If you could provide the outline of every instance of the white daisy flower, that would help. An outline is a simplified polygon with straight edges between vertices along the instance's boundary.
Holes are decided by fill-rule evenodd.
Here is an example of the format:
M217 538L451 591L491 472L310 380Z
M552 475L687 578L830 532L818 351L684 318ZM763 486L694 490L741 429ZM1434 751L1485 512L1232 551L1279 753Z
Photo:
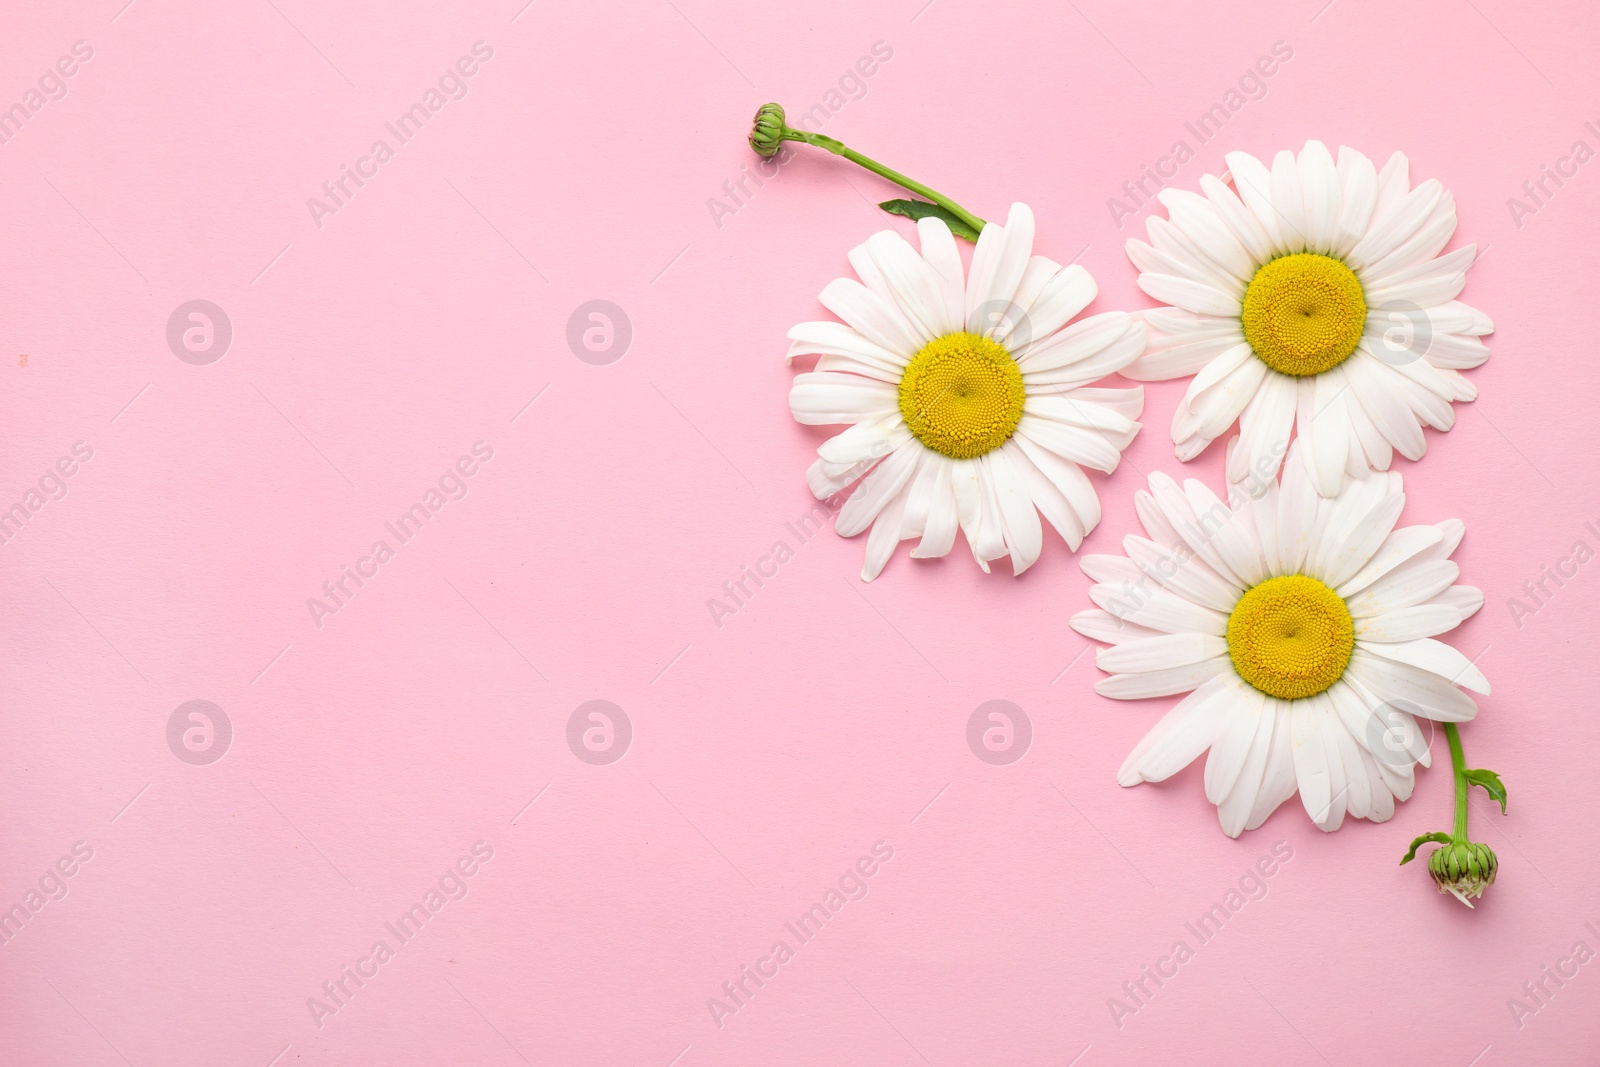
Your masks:
M940 557L951 551L958 525L980 566L1009 553L1016 575L1031 567L1042 551L1041 513L1074 551L1102 515L1095 488L1080 467L1110 473L1139 429L1143 388L1091 388L1091 384L1125 366L1145 349L1146 329L1125 312L1104 312L1067 325L1098 293L1088 271L1032 255L1034 217L1027 205L1015 204L1005 225L983 226L965 282L955 238L940 218L919 219L920 253L895 231L879 232L848 255L860 279L838 278L822 290L820 302L844 322L806 322L791 328L788 358L819 355L814 372L797 374L789 398L794 419L810 425L852 424L821 446L806 479L818 499L829 498L867 474L837 515L836 532L849 538L872 527L861 578L871 582L903 539L920 538L914 557Z
M1171 219L1152 216L1147 224L1151 243L1131 239L1126 246L1144 292L1171 307L1144 313L1153 333L1149 350L1123 373L1145 381L1195 375L1171 425L1177 457L1188 462L1239 419L1241 446L1230 458L1228 479L1236 482L1264 458L1274 470L1280 458L1267 451L1297 430L1303 459L1321 496L1335 496L1350 476L1389 468L1394 451L1416 461L1427 448L1422 426L1448 431L1455 422L1451 402L1475 400L1477 389L1458 372L1482 364L1490 353L1478 338L1494 329L1486 315L1458 301L1476 245L1439 255L1456 228L1454 197L1434 178L1410 188L1407 157L1397 152L1380 172L1360 153L1341 146L1336 163L1322 142L1310 141L1298 155L1281 150L1269 166L1242 152L1227 154L1228 175L1200 179L1204 195L1169 187L1158 194Z
M1281 484L1231 487L1229 506L1195 479L1179 484L1157 472L1135 503L1148 537L1125 537L1126 556L1086 555L1080 565L1097 583L1089 593L1098 606L1071 619L1078 632L1113 646L1098 651L1097 664L1113 675L1097 683L1097 693L1122 700L1188 693L1135 748L1117 775L1122 786L1166 779L1209 750L1204 777L1206 795L1229 837L1257 827L1297 789L1312 821L1326 832L1339 828L1346 814L1383 822L1413 792L1413 763L1430 764L1428 747L1414 716L1451 723L1473 719L1477 706L1456 684L1487 694L1489 682L1460 651L1433 638L1454 628L1483 605L1479 589L1454 584L1460 570L1449 558L1465 531L1460 520L1394 529L1405 500L1398 472L1349 480L1335 497L1319 497L1292 450Z

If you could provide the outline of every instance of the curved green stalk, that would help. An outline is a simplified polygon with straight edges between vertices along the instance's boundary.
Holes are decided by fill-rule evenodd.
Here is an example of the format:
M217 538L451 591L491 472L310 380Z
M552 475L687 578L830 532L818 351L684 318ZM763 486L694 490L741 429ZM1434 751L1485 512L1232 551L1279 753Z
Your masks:
M914 201L892 201L881 205L885 210L915 219L928 215L936 215L951 224L952 232L975 242L986 222L943 194L892 169L828 136L794 128L787 124L783 108L775 103L768 103L758 110L749 138L751 148L764 157L775 156L783 141L798 141L836 154L922 197L926 203Z

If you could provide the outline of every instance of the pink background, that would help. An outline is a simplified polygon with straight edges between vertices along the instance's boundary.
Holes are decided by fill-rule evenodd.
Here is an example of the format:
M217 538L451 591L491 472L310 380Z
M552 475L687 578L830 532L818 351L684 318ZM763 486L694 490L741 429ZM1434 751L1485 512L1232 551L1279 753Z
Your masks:
M0 1063L24 1065L1008 1064L1568 1064L1593 1059L1600 1018L1600 963L1587 964L1519 1025L1507 1002L1599 927L1594 675L1600 564L1587 563L1535 615L1514 620L1507 599L1597 533L1593 285L1600 268L1600 162L1591 162L1518 226L1506 204L1600 120L1592 8L1474 0L1189 4L890 2L320 4L299 0L102 0L11 8L0 41L0 108L18 101L79 40L94 53L0 150L1 509L21 500L78 440L94 453L1 549L0 909L19 903L80 840L92 856L0 951ZM1391 823L1317 833L1295 802L1237 842L1222 837L1195 768L1163 786L1118 789L1114 770L1167 701L1120 705L1093 695L1094 661L1066 619L1088 605L1085 578L1059 540L1023 579L978 573L962 547L942 562L895 560L872 586L857 581L864 544L825 533L802 546L784 529L811 507L802 473L821 435L789 419L784 334L875 228L890 186L810 149L721 219L707 205L754 160L742 139L760 101L808 110L880 40L894 53L823 128L996 218L1017 199L1037 210L1040 253L1085 264L1102 287L1094 310L1147 307L1120 247L1148 213L1117 228L1106 201L1183 137L1198 153L1175 181L1192 187L1234 147L1265 155L1315 137L1384 159L1397 148L1455 192L1462 240L1485 250L1463 297L1498 323L1476 402L1407 474L1407 522L1463 517L1470 531L1456 558L1489 602L1453 639L1495 683L1466 739L1469 761L1505 776L1510 817L1474 798L1473 834L1499 851L1501 880L1472 913L1396 862L1413 835L1449 826L1446 752ZM452 501L319 628L306 604L480 440L494 451ZM867 886L719 1028L707 1006L880 840L894 851ZM1085 549L1115 551L1146 472L1179 472L1165 429L1183 382L1149 388L1145 431L1101 490L1106 516ZM1032 748L1008 767L980 762L965 742L968 716L989 699L1014 700L1032 721ZM569 315L589 300L612 300L632 321L632 345L609 366L578 360L565 340ZM569 716L591 698L616 702L632 725L631 748L609 766L580 761L566 740ZM168 316L196 298L225 308L235 335L220 361L192 366L167 346ZM168 746L168 717L193 698L222 707L234 732L223 759L194 766ZM1184 130L1280 40L1294 53L1208 145ZM493 55L406 145L384 130L481 39ZM1185 930L1280 842L1294 854L1209 945ZM492 856L409 943L385 931L479 841ZM796 555L719 629L706 602L782 538ZM1119 1027L1106 1002L1182 938L1196 956ZM306 203L382 136L396 152L319 228ZM382 938L394 955L319 1024L306 1002ZM1218 485L1220 448L1185 470Z

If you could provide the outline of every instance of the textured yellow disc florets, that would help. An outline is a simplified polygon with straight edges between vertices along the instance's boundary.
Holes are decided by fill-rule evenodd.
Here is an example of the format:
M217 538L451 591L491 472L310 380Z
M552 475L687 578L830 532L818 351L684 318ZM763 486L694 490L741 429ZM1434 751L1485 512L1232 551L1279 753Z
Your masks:
M1020 367L1003 346L988 338L966 332L939 337L918 351L909 362L899 385L899 406L906 423L918 440L930 449L952 458L965 459L979 456L1001 446L1013 433L1023 412L1025 393Z
M1287 375L1304 376L1320 374L1344 361L1355 349L1365 326L1367 308L1363 288L1353 271L1338 259L1314 253L1298 253L1278 257L1258 268L1243 297L1242 321L1244 336L1258 357L1271 368Z
M1354 622L1343 600L1326 584L1302 574L1269 578L1247 591L1232 611L1227 628L1227 645L1235 668L1243 679L1260 691L1282 699L1298 699L1322 693L1342 677L1354 647Z

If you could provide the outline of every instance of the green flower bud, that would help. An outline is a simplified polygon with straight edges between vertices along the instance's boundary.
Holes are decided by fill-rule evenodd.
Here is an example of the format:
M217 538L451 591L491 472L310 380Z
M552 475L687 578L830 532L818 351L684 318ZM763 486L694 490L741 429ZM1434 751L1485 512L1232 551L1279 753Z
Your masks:
M1494 883L1498 867L1497 857L1489 847L1480 843L1452 841L1434 851L1428 858L1428 869L1441 893L1449 892L1467 906L1472 907L1471 899L1480 898L1486 887Z
M784 109L778 103L768 103L761 106L755 116L748 143L756 153L763 157L772 157L778 152L784 139L783 134L787 128Z

